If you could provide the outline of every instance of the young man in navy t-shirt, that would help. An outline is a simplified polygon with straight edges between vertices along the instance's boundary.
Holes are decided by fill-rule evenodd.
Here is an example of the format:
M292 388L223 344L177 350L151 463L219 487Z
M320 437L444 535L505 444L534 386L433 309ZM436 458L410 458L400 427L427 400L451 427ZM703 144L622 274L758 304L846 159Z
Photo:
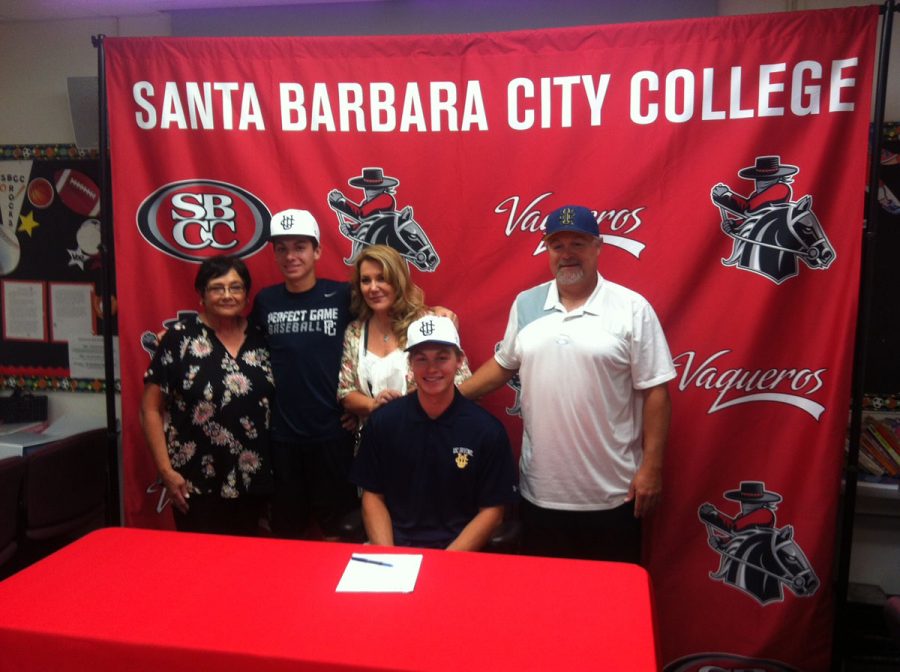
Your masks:
M336 395L344 332L350 318L350 284L316 277L316 264L321 255L318 224L309 211L292 209L276 213L270 222L270 237L276 262L285 282L265 288L255 298L252 318L266 333L276 387L271 426L271 447L275 486L272 502L271 525L276 537L299 538L311 536L310 522L314 521L325 538L338 538L340 519L359 505L356 489L347 479L353 452L353 435L342 426L341 419L343 412Z

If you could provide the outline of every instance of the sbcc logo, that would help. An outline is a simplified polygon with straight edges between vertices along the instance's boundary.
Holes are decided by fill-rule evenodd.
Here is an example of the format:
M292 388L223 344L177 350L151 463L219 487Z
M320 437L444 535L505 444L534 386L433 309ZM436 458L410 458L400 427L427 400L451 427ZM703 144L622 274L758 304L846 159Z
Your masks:
M226 253L241 257L250 256L266 244L264 232L272 215L262 201L249 192L231 184L209 180L186 180L165 185L146 198L138 210L137 222L140 233L149 243L164 253L186 261L200 262L211 255Z

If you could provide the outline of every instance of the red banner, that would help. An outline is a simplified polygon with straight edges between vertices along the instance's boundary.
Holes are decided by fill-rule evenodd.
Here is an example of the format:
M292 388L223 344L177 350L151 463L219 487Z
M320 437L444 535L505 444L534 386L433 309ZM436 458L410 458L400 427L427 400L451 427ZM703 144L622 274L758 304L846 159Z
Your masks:
M269 213L295 206L313 211L323 230L319 277L348 278L347 259L363 244L386 241L405 253L430 303L448 306L460 314L462 342L475 366L493 354L516 292L550 278L539 231L547 212L569 202L595 208L604 239L600 273L645 295L660 315L677 366L663 505L647 523L649 566L656 590L663 659L671 671L727 668L825 670L830 652L832 559L855 321L877 6L853 9L473 35L326 38L110 39L106 41L120 321L126 517L131 525L160 525L153 471L136 419L152 336L180 311L197 309L192 283L197 260L225 250L245 255L257 288L280 280L264 236ZM377 205L378 217L354 218L328 205L332 189L364 207L365 193L349 182L373 167L397 181L392 202ZM519 437L516 391L510 387L485 403Z

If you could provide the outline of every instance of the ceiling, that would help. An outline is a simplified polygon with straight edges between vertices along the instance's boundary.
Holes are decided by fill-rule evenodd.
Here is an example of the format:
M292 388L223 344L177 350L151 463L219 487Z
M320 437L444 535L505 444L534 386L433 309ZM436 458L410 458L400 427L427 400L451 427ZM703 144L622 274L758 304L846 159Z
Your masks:
M256 7L280 5L319 4L334 4L361 0L0 0L0 21L39 21L109 17L138 16L170 11L235 7Z

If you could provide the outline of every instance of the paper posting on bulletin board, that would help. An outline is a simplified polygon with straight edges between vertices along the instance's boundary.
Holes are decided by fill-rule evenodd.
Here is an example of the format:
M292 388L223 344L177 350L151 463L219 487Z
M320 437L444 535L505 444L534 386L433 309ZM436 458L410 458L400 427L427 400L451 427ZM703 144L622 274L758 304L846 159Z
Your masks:
M40 282L10 281L2 281L3 327L3 339L9 341L31 341L44 342L47 337L46 330L44 292L44 283Z

